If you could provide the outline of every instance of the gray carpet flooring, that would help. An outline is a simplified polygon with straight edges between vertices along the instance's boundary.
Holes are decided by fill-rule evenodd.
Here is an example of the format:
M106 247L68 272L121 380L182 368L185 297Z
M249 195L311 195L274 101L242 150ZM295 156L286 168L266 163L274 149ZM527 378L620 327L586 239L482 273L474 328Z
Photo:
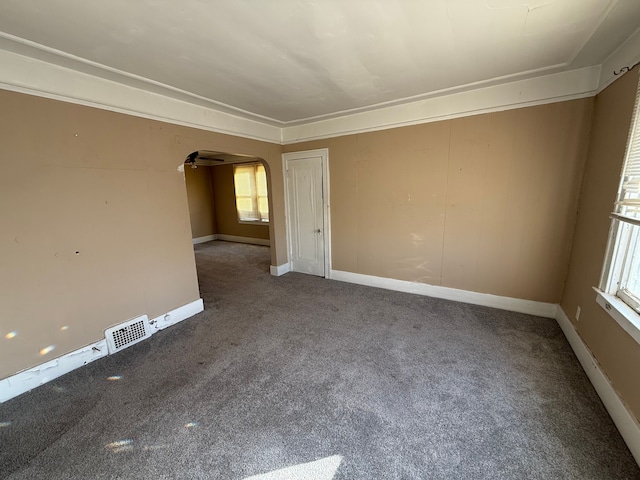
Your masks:
M288 469L280 478L361 479L640 479L640 472L554 320L360 286L293 273L277 278L269 276L269 248L213 241L195 247L204 312L119 353L90 364L0 406L0 479L241 479L315 461L316 471Z

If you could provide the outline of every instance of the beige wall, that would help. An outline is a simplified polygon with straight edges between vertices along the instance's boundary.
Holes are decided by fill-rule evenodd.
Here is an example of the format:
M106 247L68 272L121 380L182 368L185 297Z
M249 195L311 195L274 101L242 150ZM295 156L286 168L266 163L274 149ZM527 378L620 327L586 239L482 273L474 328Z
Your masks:
M598 285L603 263L610 225L609 214L612 210L618 186L635 97L635 93L640 69L636 69L618 80L597 96L596 100L591 139L579 207L579 211L571 260L564 294L561 305L580 335L593 353L616 389L636 417L640 419L640 382L638 378L638 367L640 363L640 347L595 301L595 294L592 287ZM578 305L581 309L580 321L576 321L575 315Z
M569 257L579 192L588 139L593 99L578 100L297 144L285 146L287 152L329 147L333 269L539 301L558 303L561 298Z
M2 307L0 322L0 378L56 357L102 338L107 327L144 313L153 317L197 299L199 295L193 254L184 175L176 169L189 153L199 149L248 154L264 158L269 171L281 172L281 146L247 139L198 130L7 91L0 91L0 300ZM270 206L274 219L270 227L280 233L272 238L272 263L278 265L286 262L283 183L281 174L272 176ZM44 356L39 355L40 349L54 344L56 349ZM7 341L5 334L13 330L19 334Z
M269 225L261 225L243 224L238 222L235 200L235 195L233 165L222 165L211 168L211 172L217 225L217 233L221 234L228 235L261 239L269 239Z
M196 169L189 167L185 167L185 181L190 219L192 238L196 238L208 236L217 233L216 226L215 211L212 192L211 181L211 167L199 167Z
M598 282L609 224L608 215L615 195L638 75L637 70L623 77L597 97L592 136L568 277L566 277L594 99L586 99L286 146L286 152L328 147L330 159L333 265L335 269L557 303L567 280L562 306L571 318L579 304L583 310L577 329L636 416L640 413L640 388L631 367L640 363L640 348L595 304L592 286ZM0 294L4 312L0 320L0 378L58 356L101 338L105 328L146 312L151 318L198 298L185 179L176 169L190 152L200 149L255 155L266 160L270 191L272 265L286 263L281 146L173 125L0 90L0 220ZM56 349L44 357L37 352L51 344ZM19 334L9 341L3 337L11 330Z

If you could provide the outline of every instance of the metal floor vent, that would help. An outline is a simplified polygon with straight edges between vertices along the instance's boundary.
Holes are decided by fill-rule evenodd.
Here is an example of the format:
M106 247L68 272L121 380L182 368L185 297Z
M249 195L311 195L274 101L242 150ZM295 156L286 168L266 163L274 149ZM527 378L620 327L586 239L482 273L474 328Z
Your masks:
M121 350L150 337L153 332L149 324L147 315L146 314L106 330L105 335L109 352L111 354Z

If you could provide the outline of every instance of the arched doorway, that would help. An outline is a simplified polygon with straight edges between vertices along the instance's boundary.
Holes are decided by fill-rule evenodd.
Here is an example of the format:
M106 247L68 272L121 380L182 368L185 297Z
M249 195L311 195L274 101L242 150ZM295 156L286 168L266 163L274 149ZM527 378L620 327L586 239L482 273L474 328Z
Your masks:
M204 150L200 150L189 153L184 162L185 180L188 201L193 243L198 244L210 241L219 240L267 246L271 245L270 224L272 220L271 199L271 179L268 165L262 158L250 155Z

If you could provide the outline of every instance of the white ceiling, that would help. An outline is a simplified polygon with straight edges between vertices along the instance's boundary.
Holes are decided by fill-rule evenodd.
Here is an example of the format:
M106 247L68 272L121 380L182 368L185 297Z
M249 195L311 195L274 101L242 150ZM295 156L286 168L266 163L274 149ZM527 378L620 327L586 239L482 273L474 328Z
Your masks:
M162 85L171 87L170 92L197 102L214 102L222 110L276 125L292 125L444 94L602 64L640 25L640 0L199 0L28 0L3 0L0 6L0 48L30 55L47 55L47 61L91 70L92 75L112 76L152 91Z

